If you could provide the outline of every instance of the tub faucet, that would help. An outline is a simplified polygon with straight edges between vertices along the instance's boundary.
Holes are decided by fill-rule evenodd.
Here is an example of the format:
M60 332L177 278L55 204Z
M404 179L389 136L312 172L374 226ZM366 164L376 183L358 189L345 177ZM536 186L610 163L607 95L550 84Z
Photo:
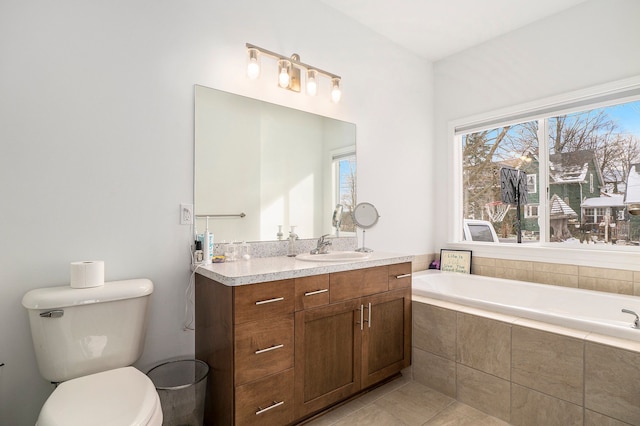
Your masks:
M640 329L640 318L637 313L631 310L626 309L622 309L622 312L630 314L635 315L635 319L634 324L631 328Z
M328 251L330 245L332 245L332 242L325 239L330 235L328 234L327 234L320 237L317 243L317 247L316 248L311 250L309 254L326 254Z

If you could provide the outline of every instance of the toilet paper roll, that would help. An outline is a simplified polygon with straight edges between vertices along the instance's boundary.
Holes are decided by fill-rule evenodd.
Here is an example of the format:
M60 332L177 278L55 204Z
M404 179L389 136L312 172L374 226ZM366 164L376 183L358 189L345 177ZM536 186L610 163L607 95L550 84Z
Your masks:
M70 263L70 285L74 288L90 288L104 285L104 261L79 261Z

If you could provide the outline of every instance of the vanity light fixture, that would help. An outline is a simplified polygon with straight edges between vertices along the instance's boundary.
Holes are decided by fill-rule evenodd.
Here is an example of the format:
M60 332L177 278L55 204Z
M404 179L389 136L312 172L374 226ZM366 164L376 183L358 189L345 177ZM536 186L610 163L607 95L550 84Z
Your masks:
M247 74L250 79L257 79L260 74L260 55L271 57L276 59L278 64L278 83L279 87L298 92L301 92L301 82L302 70L305 70L306 87L306 91L310 96L314 96L318 93L319 76L323 75L331 80L331 98L334 103L338 103L341 97L341 90L340 85L341 77L320 69L301 62L299 54L293 54L289 58L274 52L246 43L248 54Z
M334 103L338 103L340 101L341 95L340 82L340 78L332 78L332 85L331 96L332 100Z
M317 71L314 69L309 69L308 71L307 69L306 86L307 94L314 96L317 94Z
M260 72L260 65L258 55L258 50L253 48L248 48L248 57L247 74L250 79L258 79Z

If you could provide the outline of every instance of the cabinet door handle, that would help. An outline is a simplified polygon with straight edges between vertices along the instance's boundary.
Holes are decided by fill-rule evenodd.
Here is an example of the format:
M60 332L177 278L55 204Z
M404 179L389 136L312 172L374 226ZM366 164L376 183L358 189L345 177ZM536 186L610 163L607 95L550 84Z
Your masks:
M255 354L259 354L282 348L285 346L282 344L278 344L264 349L260 349L255 351Z
M364 316L363 311L364 307L361 303L360 310L360 329L363 330L363 326Z
M319 294L324 293L330 291L327 289L322 289L318 290L309 292L305 292L304 295L305 296L310 296Z
M411 273L407 273L407 274L396 275L395 277L396 279L400 279L404 278L411 277Z
M258 415L259 415L284 404L284 401L280 401L280 402L273 401L273 404L263 409L264 408L259 407L255 414Z
M276 297L278 298L268 299L269 300L256 301L255 304L258 305L266 304L276 302L285 300L284 299L284 297Z
M371 328L371 303L369 302L367 307L368 313L368 319L366 321L368 324L368 328Z

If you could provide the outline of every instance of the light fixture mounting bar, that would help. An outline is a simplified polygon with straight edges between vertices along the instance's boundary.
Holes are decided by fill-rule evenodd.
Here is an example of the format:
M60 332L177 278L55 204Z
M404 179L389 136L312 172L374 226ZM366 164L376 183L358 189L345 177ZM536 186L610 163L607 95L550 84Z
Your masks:
M282 55L246 42L246 47L249 49L255 49L261 53L270 56L279 60L287 60L294 64L307 70L314 70L318 73L326 76L332 79L341 79L341 77L337 75L307 64L300 61L298 55L294 53L291 57L287 57Z

